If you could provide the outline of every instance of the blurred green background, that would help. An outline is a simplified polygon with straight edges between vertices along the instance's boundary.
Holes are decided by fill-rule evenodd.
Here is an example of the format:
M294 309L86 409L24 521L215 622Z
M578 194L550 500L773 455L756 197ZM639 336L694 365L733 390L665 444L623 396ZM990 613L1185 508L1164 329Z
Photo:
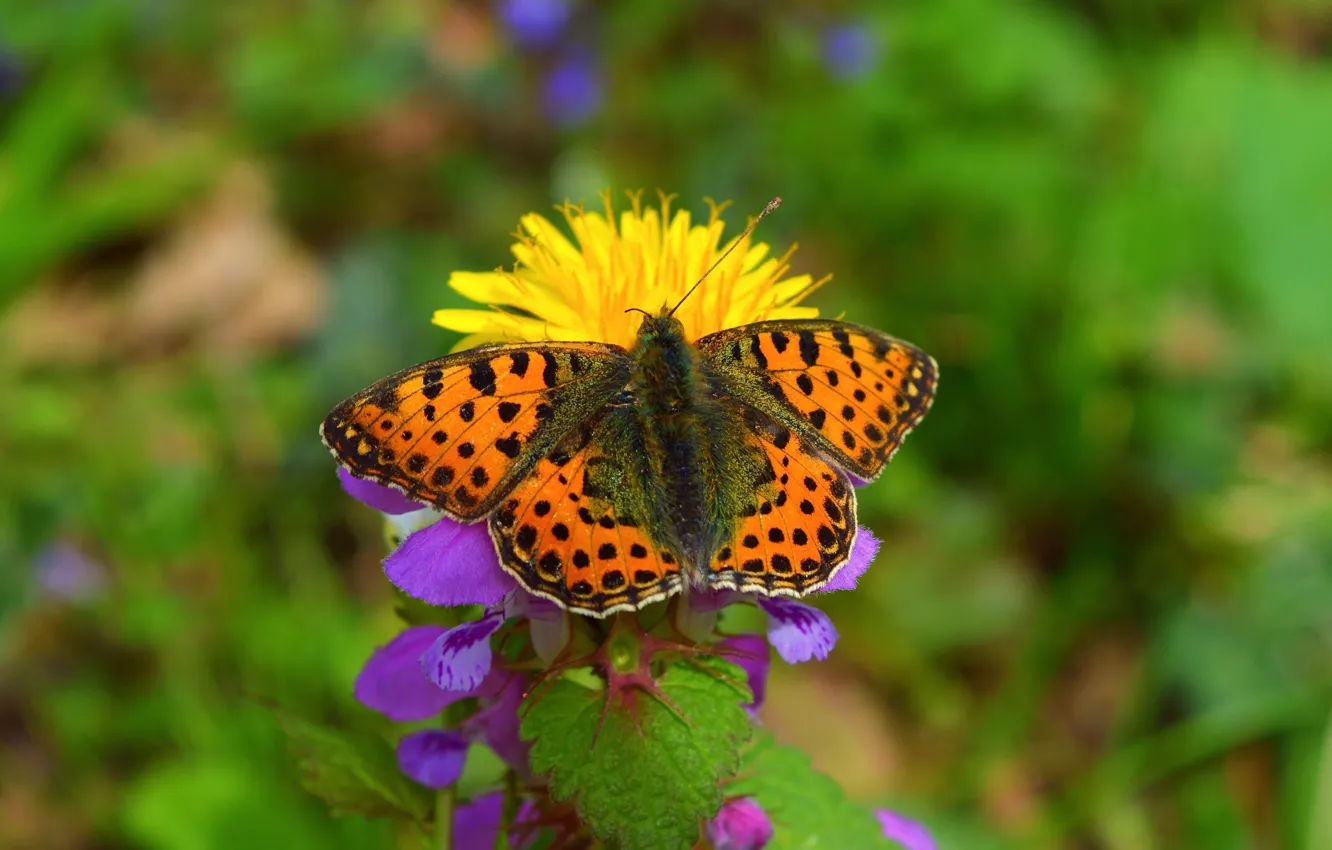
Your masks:
M924 818L947 848L1332 848L1332 6L1318 0L896 0L886 3L510 0L494 3L123 0L0 0L0 848L375 848L394 844L386 824L332 819L299 789L264 698L331 720L355 715L349 688L362 659L395 630L377 517L341 494L315 428L332 403L393 369L445 352L457 338L428 324L433 308L463 305L445 286L449 271L501 265L520 214L608 188L663 188L700 213L705 196L734 199L733 225L778 193L786 203L759 231L770 244L800 243L794 271L837 275L814 304L921 344L941 362L936 408L883 478L862 493L862 518L886 543L859 591L825 600L843 636L829 662L775 670L765 721L862 800Z

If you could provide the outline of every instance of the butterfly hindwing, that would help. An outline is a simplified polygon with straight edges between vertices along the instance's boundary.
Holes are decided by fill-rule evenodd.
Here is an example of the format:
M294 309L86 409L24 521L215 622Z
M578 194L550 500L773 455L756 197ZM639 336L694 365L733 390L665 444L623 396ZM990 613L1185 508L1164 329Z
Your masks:
M619 610L633 610L679 592L684 582L679 559L667 547L656 544L649 532L653 509L642 486L641 454L628 453L615 439L624 433L622 420L631 416L627 411L612 409L598 422L580 427L534 466L531 472L515 487L489 521L502 566L530 592L552 600L568 610L601 618Z
M326 445L353 474L397 488L409 497L430 504L461 520L473 520L489 514L520 478L569 431L601 409L626 382L630 363L623 348L599 343L546 342L541 344L484 346L414 366L374 384L340 404L329 415L320 430Z
M751 429L745 449L767 466L762 482L745 489L751 494L736 521L732 538L717 549L703 578L706 586L772 595L802 596L825 585L849 559L857 530L855 491L846 475L790 429L751 410L744 415Z
M877 477L908 434L929 410L935 391L938 370L932 358L915 346L868 328L842 322L822 320L766 321L725 330L700 338L695 344L707 366L734 397L787 425L854 475L869 481Z

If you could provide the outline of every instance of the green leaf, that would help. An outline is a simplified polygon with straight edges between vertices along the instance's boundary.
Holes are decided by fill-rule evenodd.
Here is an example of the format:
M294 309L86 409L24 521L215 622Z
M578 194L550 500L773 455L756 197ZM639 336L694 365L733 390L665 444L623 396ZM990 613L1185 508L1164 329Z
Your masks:
M531 756L533 770L550 776L550 792L555 799L574 799L580 817L605 841L624 850L690 848L698 842L700 822L715 815L723 801L719 783L735 774L739 763L739 748L752 733L750 722L741 705L750 700L742 669L718 659L704 659L691 663L676 663L658 679L658 685L674 709L644 691L625 691L607 708L607 690L593 690L563 678L528 703L522 727L523 738L534 740Z
M418 822L424 822L433 800L428 790L410 780L399 770L393 749L385 740L373 734L331 728L298 718L282 710L275 710L279 723L286 734L301 771L301 781L306 790L324 800L334 815L360 814L369 817L408 817Z
M774 838L768 846L771 850L786 850L792 848L892 847L883 836L877 820L870 811L847 800L841 788L830 778L813 770L808 757L801 751L775 745L771 737L765 736L745 751L741 778L727 789L728 795L753 797L760 803L774 825Z

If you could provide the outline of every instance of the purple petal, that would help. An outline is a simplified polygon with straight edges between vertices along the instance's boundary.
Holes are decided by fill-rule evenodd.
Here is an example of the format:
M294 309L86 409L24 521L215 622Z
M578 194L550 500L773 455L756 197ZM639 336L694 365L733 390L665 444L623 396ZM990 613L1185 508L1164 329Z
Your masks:
M338 467L337 474L342 486L347 493L368 506L387 514L402 514L420 510L424 506L409 499L398 491L370 480L358 478L343 467Z
M848 560L838 571L832 580L819 590L820 593L854 589L860 577L867 571L878 551L880 542L867 527L860 526Z
M393 721L406 722L421 720L437 715L449 704L468 695L442 690L428 679L421 668L421 656L446 630L435 626L419 626L405 630L385 646L375 650L357 677L354 688L355 698L364 705L383 714Z
M500 0L499 15L516 43L530 47L543 47L552 45L558 38L570 16L569 0Z
M691 610L698 612L716 612L732 604L749 600L751 596L731 590L714 590L710 591L689 591L688 603Z
M545 112L555 124L565 127L572 127L584 123L598 111L602 102L603 94L600 74L593 60L583 52L576 52L553 67L546 78L544 86Z
M886 809L878 809L875 813L879 821L885 838L897 842L905 850L937 850L937 845L928 831L922 824Z
M490 637L504 622L503 612L491 611L480 619L459 625L439 635L420 658L420 665L431 682L446 691L474 691L479 687L491 669L492 657Z
M517 584L501 569L485 523L463 524L446 517L410 535L384 562L385 571L390 581L410 596L438 606L455 606L469 604L493 605L499 602Z
M753 701L744 706L753 717L764 701L766 694L766 681L770 664L770 656L768 643L762 636L754 634L741 634L726 638L720 642L721 646L733 649L734 653L726 653L722 657L744 669L749 687L753 696Z
M715 850L762 850L773 837L773 827L761 806L751 798L741 798L726 802L715 818L708 824L707 834Z
M824 62L832 76L845 81L862 77L874 70L878 63L880 51L880 43L875 32L865 25L856 23L845 23L830 27L824 32L823 39Z
M100 563L89 557L74 545L65 541L56 541L36 554L33 564L38 585L44 592L63 601L75 603L88 602L104 594L107 583L106 569Z
M465 730L471 739L480 739L508 764L524 775L528 773L528 757L531 745L520 738L519 731L520 721L519 710L526 695L527 683L523 676L510 673L497 699L480 710L466 721Z
M455 809L453 822L452 845L453 850L493 850L501 819L503 804L503 792L496 792L478 798ZM514 826L510 838L510 846L525 847L531 843L530 828L524 830L523 825L532 822L538 812L529 799L523 802L514 820Z
M397 746L398 763L403 773L422 785L436 789L447 787L458 781L463 769L468 743L462 736L454 732L438 729L426 729L402 737Z
M781 657L788 663L799 663L815 659L824 660L836 644L838 634L827 615L818 609L793 600L781 597L759 598L759 605L769 614L768 640Z

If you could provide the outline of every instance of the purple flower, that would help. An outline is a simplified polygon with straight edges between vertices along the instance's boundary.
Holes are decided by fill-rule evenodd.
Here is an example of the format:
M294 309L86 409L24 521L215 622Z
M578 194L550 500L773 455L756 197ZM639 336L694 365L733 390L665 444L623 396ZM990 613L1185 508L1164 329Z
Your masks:
M38 585L46 593L65 602L81 603L90 601L101 595L105 589L107 581L105 569L101 564L85 555L80 549L65 541L56 541L36 554L33 564Z
M409 734L400 740L397 747L397 757L400 769L413 780L427 787L437 789L446 787L456 782L462 773L469 743L457 733L440 729L426 729Z
M922 824L885 809L877 809L875 813L881 826L884 837L899 844L905 850L937 850L937 845L928 831Z
M867 527L860 526L847 562L827 584L817 592L823 593L854 589L860 577L868 570L880 547L880 542Z
M823 34L823 56L825 65L832 76L845 81L863 77L873 71L879 62L880 44L876 33L864 23L841 23L827 27Z
M763 636L752 634L742 634L725 638L719 645L734 651L723 655L725 659L740 666L745 672L753 700L744 706L753 717L766 699L766 681L770 664L769 644Z
M483 707L465 723L464 731L470 739L482 741L510 766L524 774L528 772L528 757L531 745L521 739L519 732L520 722L519 711L527 692L528 683L521 675L509 674L496 699Z
M594 61L582 51L559 61L549 72L544 82L543 99L546 113L552 122L559 126L569 128L583 124L599 110L603 99L602 82Z
M0 101L18 92L23 88L26 78L25 68L19 57L0 46Z
M818 609L784 597L759 598L759 604L768 615L768 641L782 658L788 663L800 663L815 659L824 660L836 644L838 633L826 613Z
M425 506L409 499L399 491L370 480L359 478L343 467L339 467L336 472L344 490L354 498L370 507L387 514L395 515L413 512L420 510Z
M739 798L725 803L717 815L707 826L708 837L715 850L762 850L773 837L773 827L761 806L751 798Z
M570 8L568 0L500 0L498 13L515 42L526 47L546 47L555 43L570 18Z
M472 692L479 686L490 671L492 662L490 637L505 621L503 609L488 609L482 618L448 629L439 635L420 658L420 665L429 680L445 691Z
M455 809L452 834L452 850L491 850L495 845L503 808L503 792L496 792L478 798ZM536 813L533 803L529 800L522 803L515 818L511 846L525 847L530 843L529 828L524 828L524 824L530 824Z
M495 676L489 677L473 692L443 690L430 681L422 667L421 657L447 632L442 626L419 626L405 630L385 646L376 650L358 675L354 688L355 698L364 705L397 722L410 722L422 720L438 715L447 705L470 696L497 692L500 685Z
M389 579L405 593L433 605L454 606L469 604L495 605L517 584L501 568L485 523L465 524L444 517L436 522L411 534L385 561L385 571Z

